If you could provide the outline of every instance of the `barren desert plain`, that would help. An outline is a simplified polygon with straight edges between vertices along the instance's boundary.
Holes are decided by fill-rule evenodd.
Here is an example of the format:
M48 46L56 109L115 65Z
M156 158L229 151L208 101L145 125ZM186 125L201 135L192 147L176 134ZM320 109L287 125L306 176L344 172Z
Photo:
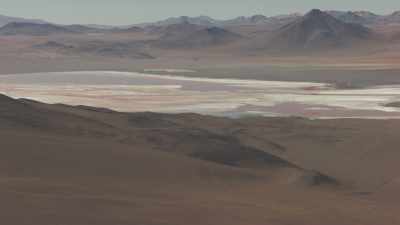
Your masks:
M0 222L9 225L129 225L133 224L158 225L400 225L400 137L400 28L390 16L360 25L346 22L337 13L313 10L304 15L292 15L254 24L237 24L231 21L219 22L216 27L200 25L189 19L171 24L158 23L139 27L104 29L74 25L65 26L50 24L8 23L0 31Z

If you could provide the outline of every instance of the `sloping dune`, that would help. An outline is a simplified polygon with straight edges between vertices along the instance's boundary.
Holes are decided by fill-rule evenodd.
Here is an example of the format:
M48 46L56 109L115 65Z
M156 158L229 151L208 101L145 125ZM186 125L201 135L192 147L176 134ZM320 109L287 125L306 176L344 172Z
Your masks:
M5 224L53 224L61 222L71 224L215 224L304 224L396 224L400 221L397 212L399 208L398 203L387 200L396 184L395 180L398 162L395 149L398 143L395 134L399 127L392 121L342 120L315 121L291 118L252 118L236 120L190 114L121 113L104 109L80 106L48 105L28 100L16 100L0 95L0 130L1 143L0 174L1 218Z

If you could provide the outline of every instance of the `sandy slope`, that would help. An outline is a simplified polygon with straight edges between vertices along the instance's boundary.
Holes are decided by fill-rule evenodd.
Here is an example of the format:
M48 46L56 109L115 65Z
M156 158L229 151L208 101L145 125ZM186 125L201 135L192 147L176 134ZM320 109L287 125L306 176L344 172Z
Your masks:
M257 118L234 120L190 114L174 115L145 113L133 114L116 113L108 110L83 107L75 108L59 105L48 105L27 101L17 101L1 96L0 101L1 152L0 167L1 219L8 224L172 224L298 224L303 225L332 224L396 224L400 222L397 212L400 206L392 197L397 194L397 172L398 121L343 120L314 121L290 118L280 119ZM319 175L311 170L323 172L328 176Z

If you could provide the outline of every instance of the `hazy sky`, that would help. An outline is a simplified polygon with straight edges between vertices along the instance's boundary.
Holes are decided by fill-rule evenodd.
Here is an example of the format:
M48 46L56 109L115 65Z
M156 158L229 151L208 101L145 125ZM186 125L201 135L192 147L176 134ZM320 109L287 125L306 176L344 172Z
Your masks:
M120 25L154 21L167 18L167 17L184 15L191 16L206 15L220 19L232 18L241 15L263 14L268 16L296 12L305 12L312 8L347 10L369 10L377 13L386 14L400 9L400 5L399 0L287 0L0 0L0 14L12 16L18 16L34 18L41 18L52 22L63 23L76 23L87 24L91 23Z

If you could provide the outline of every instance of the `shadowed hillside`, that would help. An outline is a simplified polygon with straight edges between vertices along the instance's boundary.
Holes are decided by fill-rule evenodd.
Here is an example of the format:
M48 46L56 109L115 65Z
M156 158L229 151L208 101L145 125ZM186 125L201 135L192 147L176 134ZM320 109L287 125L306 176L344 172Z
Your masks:
M172 34L170 33L166 35L161 37L161 38L156 45L166 48L204 48L222 45L224 45L240 40L242 37L239 35L224 29L216 27L209 28L199 29L194 29L190 31L177 31Z
M351 120L314 121L297 118L245 118L237 120L191 114L121 113L109 110L83 106L49 105L29 100L16 100L0 95L0 135L2 142L0 168L2 220L8 224L15 225L38 223L46 225L62 221L74 224L186 224L225 223L243 225L250 223L258 224L266 221L270 224L281 225L295 222L302 225L323 223L329 225L341 223L374 225L380 221L400 221L395 213L398 205L385 202L396 186L397 151L392 151L399 141L395 134L399 123L375 121ZM364 214L372 204L380 207L376 213ZM384 139L385 149L371 137L375 136ZM308 213L298 213L299 208L303 209ZM279 206L279 214L273 210ZM241 215L237 219L231 215Z
M283 50L314 50L330 48L350 47L354 43L362 41L366 41L373 37L372 31L360 25L343 22L326 13L319 10L312 10L302 18L279 29L273 36L269 45L272 48L279 48Z

